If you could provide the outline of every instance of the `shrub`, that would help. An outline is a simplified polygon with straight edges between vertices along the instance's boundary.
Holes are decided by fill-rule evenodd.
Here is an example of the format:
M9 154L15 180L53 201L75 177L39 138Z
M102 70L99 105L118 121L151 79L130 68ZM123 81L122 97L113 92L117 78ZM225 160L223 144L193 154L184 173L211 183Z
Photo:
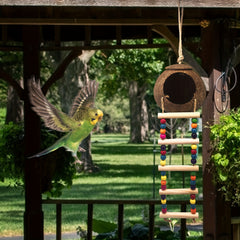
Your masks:
M211 131L212 150L212 154L211 158L215 166L215 175L215 180L225 197L226 201L231 201L233 205L240 205L240 108L237 110L231 111L229 115L222 115L220 118L220 122L210 127Z
M4 181L6 179L10 179L14 185L19 185L23 186L24 182L24 131L23 124L18 124L10 123L2 126L0 133L0 181ZM39 158L42 164L42 192L50 196L56 197L60 196L64 187L68 187L72 185L72 180L76 174L75 166L71 164L73 161L71 154L63 149L58 150L45 156ZM61 137L61 133L55 132L42 127L41 132L41 140L43 149L49 146Z

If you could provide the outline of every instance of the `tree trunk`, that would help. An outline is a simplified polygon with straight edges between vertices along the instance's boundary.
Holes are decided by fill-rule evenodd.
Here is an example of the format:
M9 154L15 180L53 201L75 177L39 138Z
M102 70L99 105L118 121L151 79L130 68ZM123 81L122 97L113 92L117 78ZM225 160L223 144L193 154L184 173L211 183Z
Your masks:
M83 168L84 172L94 172L99 171L99 168L95 165L94 164L92 159L91 150L91 134L89 134L88 137L83 140L81 146L83 148L87 151L83 152L81 152L81 160L84 164L83 163Z
M135 143L143 143L146 138L148 130L148 119L147 121L148 116L146 112L146 103L143 103L144 98L146 91L146 86L139 87L138 83L137 81L133 81L131 82L130 83L129 91L130 111L130 142Z
M94 51L83 51L81 56L73 61L69 66L65 72L64 77L59 81L58 90L60 97L61 108L64 112L68 113L70 110L75 97L78 93L79 89L83 87L89 80L88 71L88 66L87 64L91 57L94 53ZM91 149L91 133L87 138L83 140L81 145L87 152L81 152L81 161L83 162L83 170L89 172L96 171L97 169L92 160Z
M7 106L7 110L5 122L7 123L11 122L18 123L23 121L23 103L19 98L18 94L17 93L11 85L10 84L8 89ZM23 80L21 80L20 83L21 87L23 84Z
M142 103L141 124L141 137L143 142L149 139L148 132L149 132L149 128L148 113L148 107L145 99L144 98Z

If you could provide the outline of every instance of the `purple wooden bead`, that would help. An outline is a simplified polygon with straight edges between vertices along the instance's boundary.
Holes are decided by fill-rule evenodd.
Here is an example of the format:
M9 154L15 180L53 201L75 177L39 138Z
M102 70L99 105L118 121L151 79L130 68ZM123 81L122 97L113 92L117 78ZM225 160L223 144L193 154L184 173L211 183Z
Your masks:
M191 163L194 165L195 165L197 161L195 160L197 159L191 159Z
M166 195L161 195L161 199L164 200L166 199Z
M161 185L161 190L166 190L166 185Z
M162 151L166 151L166 145L161 145L161 149Z

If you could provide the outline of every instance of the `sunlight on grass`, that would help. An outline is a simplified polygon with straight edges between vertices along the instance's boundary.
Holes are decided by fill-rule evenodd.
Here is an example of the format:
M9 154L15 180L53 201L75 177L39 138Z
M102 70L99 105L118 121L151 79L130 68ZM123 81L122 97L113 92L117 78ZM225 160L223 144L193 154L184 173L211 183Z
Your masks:
M105 135L92 135L92 154L94 163L98 165L101 171L96 173L92 173L78 174L77 178L73 180L73 187L64 190L61 198L96 199L152 199L153 193L153 143L137 144L128 144L129 135L117 135L113 134ZM8 236L14 234L21 235L23 227L24 197L19 189L10 188L6 188L7 183L0 183L0 205L0 236ZM63 205L62 210L62 231L67 232L71 231L75 232L79 225L86 228L87 212L87 205ZM117 205L94 205L94 218L116 222L117 220ZM43 204L45 233L55 233L56 225L56 211L55 206ZM143 211L147 206L130 205L125 206L124 217L125 220L141 220ZM171 178L168 178L168 188L182 187L183 178L182 173L171 173ZM156 176L156 182L155 191L156 199L160 199L158 192L160 185L160 177L156 167L159 163L159 153L157 153L155 170ZM182 164L181 150L178 149L178 152L173 154L172 159L172 164ZM165 225L164 221L159 219L158 215L161 209L161 205L157 205L155 210L156 216L156 222L161 225ZM201 170L199 171L197 180L197 184L200 189L202 193L201 183L202 179ZM190 196L172 196L167 199L181 199L188 200ZM186 165L190 160L190 155L186 148L184 156ZM185 173L185 180L186 188L189 184L189 173ZM179 211L180 206L169 206L170 211ZM200 211L200 222L202 218L202 207L198 206L198 211ZM201 165L201 153L198 158Z

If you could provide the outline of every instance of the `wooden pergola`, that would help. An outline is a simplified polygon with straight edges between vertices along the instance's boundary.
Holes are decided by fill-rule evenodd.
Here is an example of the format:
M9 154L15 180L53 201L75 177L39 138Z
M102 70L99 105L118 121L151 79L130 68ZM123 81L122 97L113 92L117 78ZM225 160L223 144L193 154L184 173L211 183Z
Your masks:
M153 39L165 37L170 45L176 53L178 46L178 17L177 12L178 0L134 0L130 1L122 0L101 0L97 1L89 0L0 0L0 51L23 51L24 81L24 89L11 76L0 68L0 78L9 82L14 88L24 102L25 128L25 154L29 156L40 149L40 120L30 108L30 104L27 95L27 83L32 75L39 79L40 75L40 51L58 51L69 50L68 55L43 87L45 94L52 83L58 80L63 74L65 69L72 60L81 54L82 50L90 49L138 48L167 47L163 44L155 44ZM215 83L221 73L226 71L230 59L240 77L240 60L238 48L240 41L240 0L230 0L226 1L216 0L182 0L180 5L184 8L183 41L185 61L194 66L202 77L208 90L207 96L202 109L203 124L214 122L218 120L224 102L220 93L215 92ZM203 132L203 213L204 239L213 239L218 240L231 238L231 208L222 198L212 181L213 177L210 171L210 146L209 129L205 128ZM41 191L41 167L38 161L26 159L25 170L25 203L24 226L24 240L43 239L43 217ZM231 107L236 107L240 105L239 91L240 87L239 79L237 85L230 95ZM122 40L127 39L144 39L149 39L145 45L123 45ZM193 53L201 59L201 66L190 56L189 51ZM111 40L115 40L115 45L110 45L105 44ZM75 44L67 45L63 42L70 42Z

